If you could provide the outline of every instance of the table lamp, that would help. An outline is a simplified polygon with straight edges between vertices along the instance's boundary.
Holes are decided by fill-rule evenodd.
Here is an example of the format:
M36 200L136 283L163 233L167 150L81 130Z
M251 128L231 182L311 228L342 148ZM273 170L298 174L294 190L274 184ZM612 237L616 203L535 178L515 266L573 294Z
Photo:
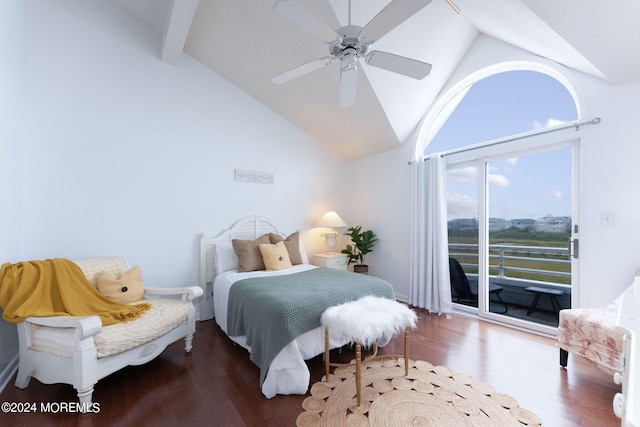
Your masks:
M325 213L317 225L319 227L325 227L329 229L321 234L325 240L325 245L330 249L328 250L333 251L337 243L337 232L333 228L347 227L347 225L337 213L333 210L329 210L329 211Z

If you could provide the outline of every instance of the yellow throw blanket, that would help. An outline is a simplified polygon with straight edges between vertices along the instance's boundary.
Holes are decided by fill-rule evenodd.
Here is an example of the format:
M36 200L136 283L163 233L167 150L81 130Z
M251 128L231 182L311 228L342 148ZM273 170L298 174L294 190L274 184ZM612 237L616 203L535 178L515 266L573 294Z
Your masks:
M148 310L152 306L146 303L134 305L116 303L103 296L88 280L78 265L67 259L55 258L42 261L27 261L14 264L4 263L0 269L0 307L4 310L2 318L8 322L18 323L30 316L38 317L55 316L76 316L99 315L104 326L135 319Z

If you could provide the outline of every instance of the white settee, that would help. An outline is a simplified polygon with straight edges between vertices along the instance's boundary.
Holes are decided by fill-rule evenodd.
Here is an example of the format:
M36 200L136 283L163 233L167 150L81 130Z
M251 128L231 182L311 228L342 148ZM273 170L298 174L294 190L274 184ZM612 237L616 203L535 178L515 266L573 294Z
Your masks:
M195 310L192 301L202 295L202 289L198 286L175 288L152 288L144 286L144 300L136 303L149 303L152 308L135 320L103 327L99 316L73 316L29 317L17 325L19 340L19 365L15 385L19 388L26 388L32 377L45 384L60 383L71 384L77 391L81 410L88 411L92 409L92 393L98 380L129 365L141 365L157 357L170 344L184 337L186 352L190 352L195 331ZM97 276L105 270L120 275L128 271L130 266L124 257L104 257L75 262L93 285L97 287Z
M623 373L614 375L614 381L622 386L621 392L616 394L613 402L614 412L622 421L622 426L629 427L640 426L640 373L638 365L638 358L640 354L640 280L636 280L633 291L623 295L617 323L618 330L624 334Z

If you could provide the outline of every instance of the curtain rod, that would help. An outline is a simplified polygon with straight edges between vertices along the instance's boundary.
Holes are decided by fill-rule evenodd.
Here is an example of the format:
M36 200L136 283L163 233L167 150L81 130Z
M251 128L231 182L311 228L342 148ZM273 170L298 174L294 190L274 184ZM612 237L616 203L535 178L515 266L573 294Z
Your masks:
M601 121L600 117L594 117L596 118L572 122L549 129L543 129L529 133L504 139L501 139L490 143L474 145L470 147L463 147L450 150L440 154L444 157L450 155L473 150L479 148L488 147L527 138L544 134L562 130L575 127L577 132L581 126L588 125L598 125ZM423 156L424 161L428 160L428 156ZM410 160L406 163L410 165L414 162Z

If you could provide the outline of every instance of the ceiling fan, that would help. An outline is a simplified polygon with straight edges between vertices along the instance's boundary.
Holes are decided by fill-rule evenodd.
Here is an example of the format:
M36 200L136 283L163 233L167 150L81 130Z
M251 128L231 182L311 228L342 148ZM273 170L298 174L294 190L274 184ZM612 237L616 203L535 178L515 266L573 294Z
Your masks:
M431 0L393 0L368 23L363 27L351 24L351 0L349 0L349 18L346 26L333 30L318 18L292 0L279 0L272 9L279 15L326 43L329 48L329 55L315 60L285 72L271 79L273 83L281 84L329 65L336 60L341 61L340 88L340 107L344 108L354 104L356 97L356 77L358 60L363 59L366 64L417 79L422 79L430 73L432 65L424 62L382 51L370 50L372 44L400 24L431 3Z

